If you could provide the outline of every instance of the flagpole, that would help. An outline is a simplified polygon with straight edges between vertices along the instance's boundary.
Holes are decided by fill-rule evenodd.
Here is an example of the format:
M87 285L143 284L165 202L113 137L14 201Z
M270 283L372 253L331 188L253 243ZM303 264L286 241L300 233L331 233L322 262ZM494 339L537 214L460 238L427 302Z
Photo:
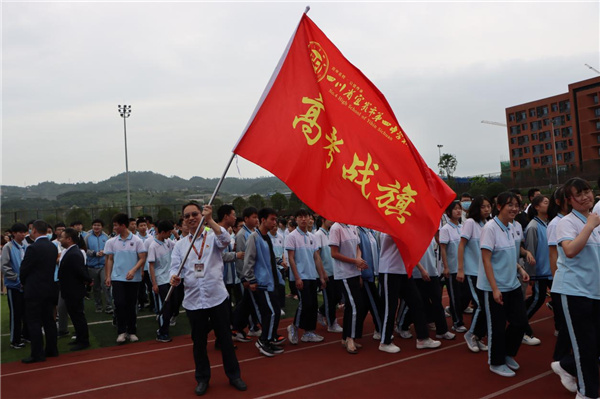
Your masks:
M176 276L179 277L186 262L193 247L193 244L204 227L204 216L202 216L201 220L193 236L187 251L178 269ZM231 165L236 154L232 152L232 154L220 179L217 184L213 193L207 205L211 205L215 198L220 188ZM163 308L164 309L167 302L170 298L175 287L171 285L164 301Z

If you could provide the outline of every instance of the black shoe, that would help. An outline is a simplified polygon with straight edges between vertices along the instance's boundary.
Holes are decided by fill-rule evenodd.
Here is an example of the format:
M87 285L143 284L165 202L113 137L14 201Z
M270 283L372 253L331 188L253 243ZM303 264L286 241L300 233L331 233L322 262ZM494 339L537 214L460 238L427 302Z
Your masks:
M247 390L247 386L245 382L240 378L235 378L237 379L230 380L230 385L231 385L236 389L240 391L245 391Z
M270 347L274 354L280 354L284 352L284 350L282 347L278 346L275 344L271 342L269 342Z
M197 396L201 396L205 394L208 388L208 382L199 382L195 390L195 392Z
M70 351L79 351L87 348L91 346L90 345L89 343L76 343L76 345L72 346L70 349Z
M22 359L22 363L27 364L35 363L38 362L42 362L46 361L46 358L44 357L40 358L36 358L29 356L31 357L29 357Z
M58 351L56 352L50 353L46 353L46 357L48 358L49 357L58 357L59 355Z
M255 345L257 349L258 349L260 353L268 357L272 357L276 354L275 353L272 348L272 346L269 342L263 341L259 339L259 340L256 341Z
M25 343L21 342L17 342L19 343L11 343L11 348L16 349L21 349L25 347Z

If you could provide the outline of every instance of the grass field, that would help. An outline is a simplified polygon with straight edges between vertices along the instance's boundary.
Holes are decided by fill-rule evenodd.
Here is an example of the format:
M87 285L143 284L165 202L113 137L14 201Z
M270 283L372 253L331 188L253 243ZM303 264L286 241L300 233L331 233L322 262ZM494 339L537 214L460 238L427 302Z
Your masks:
M112 316L104 313L96 313L93 299L85 301L85 310L89 328L91 349L116 345L116 327L112 326ZM10 347L9 326L9 315L6 295L1 295L0 300L0 362L4 363L18 361L30 355L29 345L22 349L14 349ZM145 309L138 313L137 325L138 335L141 341L155 340L158 326L154 313ZM170 327L170 336L177 336L190 334L190 329L187 317L182 309L175 326ZM69 353L69 343L74 330L69 319L69 335L58 339L58 348L60 353ZM299 301L286 297L286 305L284 309L287 318L293 316ZM319 302L323 297L319 295Z

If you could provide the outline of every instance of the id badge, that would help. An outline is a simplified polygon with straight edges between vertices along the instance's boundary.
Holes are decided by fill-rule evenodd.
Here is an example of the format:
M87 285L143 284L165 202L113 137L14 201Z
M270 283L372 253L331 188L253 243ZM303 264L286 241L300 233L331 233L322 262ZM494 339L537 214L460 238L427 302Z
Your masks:
M195 277L198 278L203 278L205 275L205 265L199 261L197 261L194 263L194 267Z

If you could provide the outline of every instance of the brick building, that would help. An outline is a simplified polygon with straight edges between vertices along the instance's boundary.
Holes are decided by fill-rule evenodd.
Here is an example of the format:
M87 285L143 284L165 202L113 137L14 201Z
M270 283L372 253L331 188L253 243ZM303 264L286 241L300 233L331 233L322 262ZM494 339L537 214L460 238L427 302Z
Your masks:
M556 183L556 165L558 165L559 179L562 184L568 177L579 176L593 180L597 179L600 175L600 76L568 85L568 92L550 97L506 108L507 131L509 143L511 177L517 183Z

